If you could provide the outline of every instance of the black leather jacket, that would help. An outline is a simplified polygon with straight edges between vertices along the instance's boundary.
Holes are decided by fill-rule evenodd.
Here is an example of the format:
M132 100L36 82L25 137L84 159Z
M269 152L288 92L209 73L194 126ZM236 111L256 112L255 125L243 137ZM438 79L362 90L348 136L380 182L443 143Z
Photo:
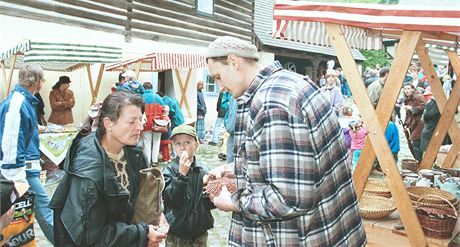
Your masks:
M165 180L165 188L163 192L164 207L164 215L170 226L169 233L181 239L189 239L193 240L199 237L213 227L214 220L210 209L216 208L209 199L203 195L203 177L210 170L205 166L199 165L199 162L194 162L191 166L190 170L187 176L183 176L179 171L178 159L176 158L173 163L163 168L163 173Z
M115 173L108 156L100 144L101 133L98 131L82 138L76 138L72 144L66 158L64 169L67 173L55 192L49 206L54 210L54 229L56 246L143 246L147 246L148 241L144 223L140 224L131 224L134 206L138 195L138 170L148 167L141 149L124 146L124 152L128 162L127 167L129 179L129 193L117 182Z

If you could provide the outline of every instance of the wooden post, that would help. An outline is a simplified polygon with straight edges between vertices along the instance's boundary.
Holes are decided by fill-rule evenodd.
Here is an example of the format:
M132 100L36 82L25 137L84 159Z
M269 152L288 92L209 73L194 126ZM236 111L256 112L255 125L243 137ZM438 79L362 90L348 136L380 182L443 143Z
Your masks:
M101 82L103 73L104 73L105 64L100 64L99 72L98 73L98 77L96 82L96 86L94 94L95 100L97 100L98 94L100 87Z
M140 72L140 71L142 64L142 60L139 60L136 64L136 70L135 68L136 78L134 79L138 80Z
M448 100L446 106L445 106L437 125L429 142L428 147L420 164L419 169L431 169L436 157L440 147L447 133L449 126L457 125L456 121L454 117L455 112L459 104L460 96L460 83L456 83Z
M366 91L357 67L347 43L339 25L328 23L324 23L328 34L332 44L335 49L338 58L346 74L349 81L351 81L350 86L354 95L358 95L361 97L355 97L355 101L361 113L363 121L369 132L368 136L377 154L380 164L386 173L387 177L387 181L391 192L394 199L402 221L407 232L410 243L414 246L428 246L425 237L408 195L406 191L387 142L383 134L384 130L378 120L372 105Z
M429 79L432 90L433 95L435 99L440 112L443 112L447 102L447 98L443 90L442 85L440 81L432 63L431 59L428 54L428 51L425 47L425 42L421 39L417 45L416 50L420 60L421 65ZM431 168L439 148L439 145L437 148L428 146L428 149L418 169L427 169ZM460 131L458 126L454 121L449 126L448 133L452 139L453 143L460 143ZM451 60L453 65L457 64L456 68L458 71L458 66L460 66L458 61L458 57L451 55ZM453 146L457 149L457 145Z
M94 104L96 100L94 93L95 93L94 91L94 87L92 79L91 70L90 64L85 64L87 71L90 87L90 89L92 97L92 104Z
M400 92L405 74L412 58L416 45L421 34L420 32L414 32L404 31L396 51L394 60L392 64L389 72L379 101L376 110L378 120L383 129L385 129L394 109L394 105ZM353 175L353 180L358 198L361 198L368 177L371 173L376 156L368 137L366 139L358 163ZM359 95L361 94L355 93L352 89L353 95ZM361 79L358 83L364 85ZM363 92L367 95L367 91Z
M6 75L6 71L5 62L6 61L2 60L0 61L0 65L2 69L2 76L4 83L5 89L4 87L5 97L8 95L8 89L7 91L8 85L8 81Z
M9 77L8 81L7 92L9 92L11 88L11 84L14 71L15 66L17 59L17 55L19 54L14 54L12 60L12 64L11 62Z
M190 68L187 74L185 85L183 85L182 79L181 77L178 69L175 69L175 73L178 81L181 93L180 108L184 103L187 112L187 116L190 117L192 117L191 111L189 106L188 101L186 97L186 93L192 70Z
M460 149L460 144L458 141L454 141L452 145L450 150L446 156L442 165L442 167L447 168L452 168L457 157L459 149ZM460 60L456 52L452 51L448 51L447 54L448 56L454 71L458 79L459 77L460 79Z

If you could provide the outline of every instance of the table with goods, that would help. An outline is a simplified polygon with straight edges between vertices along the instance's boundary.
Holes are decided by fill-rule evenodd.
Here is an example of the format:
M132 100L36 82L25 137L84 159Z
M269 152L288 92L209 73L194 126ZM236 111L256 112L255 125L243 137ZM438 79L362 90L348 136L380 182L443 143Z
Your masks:
M435 166L431 169L425 169L417 170L417 161L413 160L403 160L400 172L402 179L416 213L418 219L421 225L429 246L460 246L460 225L458 222L458 214L460 194L460 168L443 169ZM396 204L392 197L386 178L384 174L375 174L368 178L364 192L359 202L361 216L363 217L366 230L370 246L410 246L407 236L396 208Z

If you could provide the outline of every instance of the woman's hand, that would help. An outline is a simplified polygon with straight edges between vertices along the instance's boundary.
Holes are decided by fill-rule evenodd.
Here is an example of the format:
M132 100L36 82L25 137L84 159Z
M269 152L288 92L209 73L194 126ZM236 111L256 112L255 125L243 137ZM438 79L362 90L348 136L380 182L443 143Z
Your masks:
M152 225L149 225L148 242L148 247L158 247L160 242L162 242L166 237L166 233L161 233L155 229L156 228Z
M187 175L190 170L191 165L192 163L188 158L188 153L185 151L184 151L180 154L179 165L179 171L182 175L187 176Z

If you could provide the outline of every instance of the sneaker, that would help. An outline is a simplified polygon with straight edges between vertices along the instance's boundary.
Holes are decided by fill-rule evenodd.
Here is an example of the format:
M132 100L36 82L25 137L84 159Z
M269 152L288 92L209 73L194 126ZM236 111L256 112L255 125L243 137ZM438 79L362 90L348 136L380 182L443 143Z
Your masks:
M219 145L215 142L211 141L212 142L208 142L208 145L216 146Z
M219 153L218 156L219 159L222 160L226 160L226 154L222 153Z

